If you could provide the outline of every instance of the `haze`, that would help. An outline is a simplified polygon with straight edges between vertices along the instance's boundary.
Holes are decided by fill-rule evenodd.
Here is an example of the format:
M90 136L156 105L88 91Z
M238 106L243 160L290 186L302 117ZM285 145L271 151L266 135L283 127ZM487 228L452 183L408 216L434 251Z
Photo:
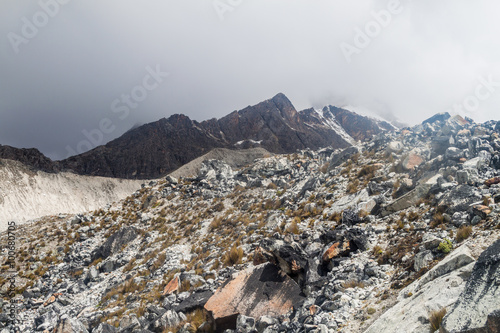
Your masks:
M272 97L279 92L286 94L298 110L331 104L337 106L352 105L362 110L370 110L389 120L415 124L438 112L449 111L481 121L497 119L500 100L500 47L498 41L500 3L494 1L432 0L413 1L251 0L210 0L204 1L58 0L2 0L0 9L0 143L20 147L36 147L53 159L66 158L86 138L85 133L102 133L94 136L95 145L116 138L135 125L147 123L177 113L183 113L198 121L221 116Z

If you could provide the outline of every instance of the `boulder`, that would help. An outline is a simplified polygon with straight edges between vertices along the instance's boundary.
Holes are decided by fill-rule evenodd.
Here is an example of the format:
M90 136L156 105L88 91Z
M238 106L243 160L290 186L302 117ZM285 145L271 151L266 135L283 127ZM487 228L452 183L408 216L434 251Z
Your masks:
M473 215L477 216L481 219L486 219L487 216L491 213L491 209L487 206L483 205L475 205L472 207L472 211Z
M174 308L175 312L180 312L187 313L199 308L203 308L209 299L213 296L213 292L209 291L196 291Z
M305 280L305 276L308 268L308 264L307 255L298 243L293 242L291 243L286 243L282 240L270 239L265 239L260 242L259 246L256 250L254 261L255 264L262 263L268 261L276 265L284 272L296 280L299 284L303 284Z
M237 318L237 325L236 323L237 332L245 333L248 332L253 332L255 327L255 319L251 317L248 317L243 315L239 315Z
M492 157L490 164L491 167L497 169L497 170L500 169L500 155L496 155Z
M287 275L279 270L277 266L269 263L262 265L251 267L239 273L231 279L226 281L205 304L205 308L212 316L217 330L220 331L227 329L236 329L238 315L242 315L254 318L258 321L263 315L274 317L286 314L290 310L300 304L304 300L299 285Z
M113 333L117 332L117 329L113 326L109 324L105 323L101 323L96 329L92 330L92 333Z
M54 331L54 333L88 333L88 331L84 326L78 319L71 318L67 318L59 321Z
M231 167L227 164L220 160L213 159L209 160L203 161L199 174L198 179L217 180L226 180L233 177L234 173Z
M437 179L441 176L438 174L428 179L427 181L423 182L417 186L411 191L399 198L394 201L385 207L382 212L382 216L386 216L390 214L410 207L415 205L419 200L424 198L432 187L437 183Z
M167 328L176 326L181 322L181 318L179 316L175 311L169 310L165 312L160 316L160 317L156 319L151 323L149 324L148 329L153 332L158 333L164 332Z
M359 216L359 215L356 211L349 209L345 210L344 210L342 214L342 223L348 226L352 226L362 222L362 220Z
M135 228L131 227L124 227L109 237L103 244L93 252L92 256L92 260L101 259L105 259L114 254L122 250L123 247L129 243L137 238L139 234Z
M434 257L431 251L430 250L426 250L415 255L414 260L414 271L419 272L422 268L427 267L428 264L432 261Z
M418 280L418 286L422 286L438 277L445 275L458 269L464 266L471 264L474 260L467 245L468 244L463 244L452 252L444 259Z
M468 261L457 260L453 253L459 251L457 249L440 263L433 268L420 279L415 281L399 293L398 302L375 321L364 333L372 333L429 332L430 325L428 320L430 312L445 308L449 308L455 303L465 286L467 278L472 270L474 264L462 265Z
M448 214L452 215L456 212L464 211L468 211L470 207L474 202L481 201L482 197L481 193L475 187L463 184L465 185L460 185L445 193L442 198L437 205L444 207Z
M446 159L457 161L461 159L463 156L463 152L461 149L454 147L451 147L447 148L444 155Z
M355 146L351 146L351 147L346 148L340 152L332 155L329 166L329 171L340 165L348 160L354 155L360 152L359 148Z
M408 171L414 170L415 168L424 162L424 158L419 152L415 151L412 151L402 160L401 165L403 169L403 170Z
M164 295L169 295L173 293L178 291L180 285L179 276L177 275L168 283L164 289L163 294Z
M432 250L438 247L441 242L443 241L442 239L437 237L432 234L428 233L425 233L422 239L422 244L424 248L428 250Z
M402 142L398 141L393 141L387 145L386 151L389 153L399 153L404 149L404 145Z
M471 274L464 289L456 303L443 320L442 326L443 332L468 332L474 330L478 332L499 332L487 329L487 325L498 325L499 320L498 313L500 309L500 240L497 240L481 254L474 266Z
M484 184L487 186L490 186L495 184L499 184L500 182L500 177L494 177L492 178L491 178L487 180L486 180Z
M322 260L324 263L328 262L332 259L340 255L346 255L348 254L350 249L350 245L349 241L345 241L343 242L336 242L331 245L323 254L322 256Z

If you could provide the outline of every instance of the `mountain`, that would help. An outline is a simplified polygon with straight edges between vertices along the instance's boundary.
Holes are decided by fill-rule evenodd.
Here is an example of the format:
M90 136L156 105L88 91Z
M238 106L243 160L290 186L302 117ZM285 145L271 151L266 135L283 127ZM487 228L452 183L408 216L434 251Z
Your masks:
M394 131L383 131L374 138L346 148L303 149L290 154L269 154L261 148L252 149L250 157L219 148L178 170L180 179L172 176L149 182L123 200L74 216L48 216L34 223L19 224L15 231L0 233L0 244L9 244L8 251L0 251L0 262L7 268L0 272L0 289L8 295L0 304L0 331L5 332L183 332L341 332L364 333L434 332L500 332L500 122L475 123L462 117L439 114L416 126ZM299 123L306 127L327 128L323 119L334 120L325 110L307 110ZM15 311L17 322L8 328L10 311ZM296 114L281 115L291 124ZM67 196L82 195L77 188Z
M22 159L23 163L49 171L58 170L71 170L82 175L86 175L133 179L150 179L160 177L205 154L215 148L237 149L259 147L274 153L291 153L299 149L317 149L323 147L344 148L354 144L356 140L364 141L381 132L395 129L387 123L361 116L349 111L330 106L320 110L310 109L298 112L286 96L280 93L268 100L232 113L222 118L198 122L184 115L177 114L130 130L120 137L104 145L82 154L55 163L33 152L27 157L25 152L0 152L0 158Z
M0 145L0 159L14 160L20 162L26 166L30 167L34 169L49 172L55 172L59 171L59 167L57 163L54 162L50 159L41 153L38 149L32 148L31 149L17 148L5 145Z

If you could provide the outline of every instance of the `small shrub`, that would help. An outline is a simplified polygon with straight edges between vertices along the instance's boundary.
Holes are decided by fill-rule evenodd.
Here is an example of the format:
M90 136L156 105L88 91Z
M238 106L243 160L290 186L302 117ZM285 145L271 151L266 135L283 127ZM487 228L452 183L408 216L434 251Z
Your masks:
M444 216L442 215L443 214L439 212L434 215L432 220L430 223L430 227L433 228L434 228L442 224L444 224Z
M271 182L267 187L267 189L277 190L275 189L277 189L277 185Z
M370 307L370 308L367 309L367 314L369 315L373 315L376 311L376 309Z
M179 291L179 292L183 292L188 291L191 289L191 284L189 280L185 280L183 281L182 281Z
M323 164L320 168L320 172L323 172L321 173L326 174L328 171L330 164L331 163L327 162Z
M226 254L225 263L226 266L233 266L237 264L242 263L241 262L243 255L243 249L239 248L238 248L234 245L229 252L229 253Z
M356 287L360 288L364 288L365 286L365 284L363 282L355 280L350 280L352 281L347 281L343 283L342 284L343 288L347 289L352 288L356 288Z
M298 222L300 222L300 218L299 217L295 217L292 221L290 225L288 226L287 231L287 232L295 234L299 234L299 231Z
M462 226L457 232L456 236L456 240L458 243L461 242L469 237L472 233L472 227L470 226Z
M378 245L376 245L374 246L372 251L373 255L378 256L383 254L383 249Z
M218 202L220 203L215 204L212 209L214 210L212 211L218 212L222 212L225 208L224 204L222 202Z
M418 213L414 211L410 211L408 214L408 219L411 223L412 222L418 219L419 218L419 214Z
M431 327L431 331L433 332L437 331L440 327L442 320L446 314L446 312L447 312L445 308L442 308L442 309L434 311L431 312L429 318L430 323Z
M355 180L349 183L347 187L347 192L348 194L352 194L356 193L359 185L359 181L360 180L356 179Z
M447 239L446 239L438 245L438 250L445 254L447 254L452 250L453 246L451 240Z

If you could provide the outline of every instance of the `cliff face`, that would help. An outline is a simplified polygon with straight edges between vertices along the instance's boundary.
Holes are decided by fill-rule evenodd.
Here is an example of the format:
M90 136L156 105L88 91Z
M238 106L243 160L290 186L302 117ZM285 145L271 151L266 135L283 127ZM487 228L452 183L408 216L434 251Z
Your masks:
M16 148L9 146L4 145L0 145L0 158L5 159L18 161L25 165L38 170L49 172L55 172L59 171L59 166L50 159L45 156L38 150L34 148L30 149L22 149Z
M54 162L35 150L0 150L0 158L14 159L41 170L48 171L71 170L82 175L86 175L134 179L148 179L160 177L201 156L216 148L224 148L237 149L259 147L264 148L273 153L288 153L307 148L316 149L328 146L343 148L350 145L356 140L364 140L389 128L382 127L380 122L345 110L329 107L317 112L311 109L298 112L286 96L280 93L273 98L231 113L223 118L197 122L184 115L177 114L134 129L105 145L62 161Z

